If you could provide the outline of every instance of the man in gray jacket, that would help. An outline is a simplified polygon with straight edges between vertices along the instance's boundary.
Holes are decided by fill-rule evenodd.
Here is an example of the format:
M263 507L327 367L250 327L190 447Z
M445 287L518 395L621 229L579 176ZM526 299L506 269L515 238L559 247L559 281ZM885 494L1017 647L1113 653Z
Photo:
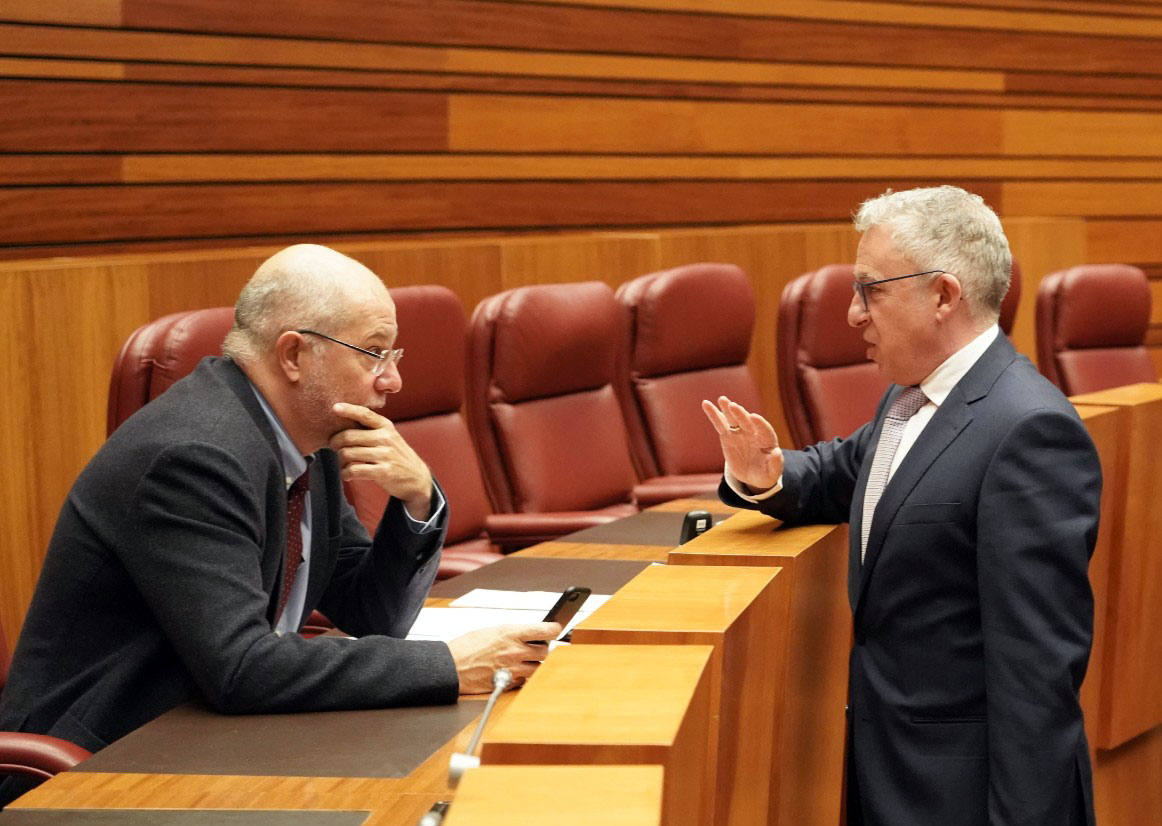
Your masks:
M513 625L472 633L447 643L403 640L435 578L448 508L428 469L388 420L372 411L401 388L395 307L380 278L357 262L323 246L299 245L279 252L260 266L238 299L223 358L206 359L188 376L130 418L113 434L77 479L63 507L16 650L0 709L0 728L51 734L95 751L179 704L199 698L223 713L287 712L455 702L459 694L488 691L493 670L508 666L522 682L545 656L546 646L529 644L558 634L557 624ZM392 496L372 540L341 493L343 479L372 479ZM354 638L304 638L295 633L316 606ZM0 787L0 806L23 790L11 782Z

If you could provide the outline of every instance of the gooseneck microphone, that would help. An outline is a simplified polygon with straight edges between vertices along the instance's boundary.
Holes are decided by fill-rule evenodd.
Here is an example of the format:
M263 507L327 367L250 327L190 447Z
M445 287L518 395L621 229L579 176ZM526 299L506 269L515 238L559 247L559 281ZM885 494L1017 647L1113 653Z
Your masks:
M449 769L449 785L455 788L466 770L480 766L480 758L474 755L482 733L498 697L512 682L512 674L508 669L502 668L494 672L492 679L493 689L467 747L465 752L456 752L451 755ZM440 826L450 804L450 801L438 801L420 819L418 826Z
M508 688L512 681L511 672L505 667L494 672L492 680L493 690L487 702L480 719L465 751L452 754L449 767L449 784L455 787L466 770L480 766L480 760L475 752L483 731L497 699L502 692Z

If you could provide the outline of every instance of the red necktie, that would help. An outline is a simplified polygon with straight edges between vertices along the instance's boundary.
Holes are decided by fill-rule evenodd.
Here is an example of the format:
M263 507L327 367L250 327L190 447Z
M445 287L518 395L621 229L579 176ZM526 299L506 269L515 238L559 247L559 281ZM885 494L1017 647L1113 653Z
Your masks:
M306 495L309 483L309 469L292 483L287 493L287 535L283 577L275 623L277 623L283 612L294 584L297 572L302 560L303 543L301 525Z

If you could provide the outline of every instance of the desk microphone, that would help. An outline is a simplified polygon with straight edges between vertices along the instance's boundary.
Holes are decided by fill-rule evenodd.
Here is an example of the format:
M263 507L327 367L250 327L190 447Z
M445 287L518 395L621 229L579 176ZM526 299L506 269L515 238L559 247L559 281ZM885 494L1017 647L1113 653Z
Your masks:
M512 682L511 672L504 667L494 672L492 680L493 690L488 700L475 730L465 751L453 753L450 759L449 772L449 784L455 788L465 771L480 766L480 758L475 755L475 750L495 703L499 696Z
M678 544L683 544L700 535L712 527L712 516L707 510L691 510L684 516Z

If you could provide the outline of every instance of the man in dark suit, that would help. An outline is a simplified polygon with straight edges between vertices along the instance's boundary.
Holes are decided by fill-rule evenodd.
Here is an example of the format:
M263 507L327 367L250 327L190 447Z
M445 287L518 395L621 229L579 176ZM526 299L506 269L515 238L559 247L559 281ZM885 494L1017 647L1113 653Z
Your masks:
M1092 782L1078 694L1091 648L1093 606L1086 570L1096 537L1101 481L1097 452L1070 403L1002 336L996 323L1012 263L1000 221L980 198L950 186L884 194L863 204L855 219L860 240L848 322L862 331L870 357L893 383L872 420L850 436L797 451L781 451L771 424L726 398L702 404L721 441L727 469L719 492L728 504L759 509L788 523L850 522L849 596L855 625L849 675L847 821L874 826L1093 825Z
M266 260L241 292L222 358L206 359L186 378L124 422L81 473L63 506L16 650L0 709L0 728L56 735L95 751L178 704L197 698L226 713L284 712L455 702L459 694L489 691L493 670L508 666L519 683L529 675L548 647L529 643L559 634L556 623L501 627L468 634L449 643L404 641L435 576L447 518L447 504L427 467L387 420L372 411L401 388L395 307L382 281L363 265L325 247L299 244ZM343 479L374 479L391 497L373 541L342 494ZM354 638L305 638L295 633L316 606ZM0 788L0 806L20 791L11 783Z

